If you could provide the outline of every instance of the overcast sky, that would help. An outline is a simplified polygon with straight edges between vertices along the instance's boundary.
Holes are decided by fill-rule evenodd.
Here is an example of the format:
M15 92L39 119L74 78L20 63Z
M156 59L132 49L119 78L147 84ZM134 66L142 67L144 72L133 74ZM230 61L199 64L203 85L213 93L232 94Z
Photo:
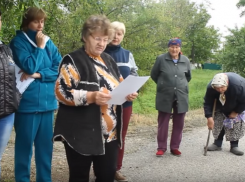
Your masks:
M237 8L236 5L239 1L240 0L209 0L210 4L211 3L210 7L212 7L208 9L208 11L211 16L211 18L208 24L210 25L214 25L215 27L220 29L220 34L221 32L224 36L229 34L229 32L226 27L234 29L236 25L240 28L245 24L245 15L244 17L240 17L240 14L242 10ZM202 1L205 5L205 0L190 0L197 3L202 3Z

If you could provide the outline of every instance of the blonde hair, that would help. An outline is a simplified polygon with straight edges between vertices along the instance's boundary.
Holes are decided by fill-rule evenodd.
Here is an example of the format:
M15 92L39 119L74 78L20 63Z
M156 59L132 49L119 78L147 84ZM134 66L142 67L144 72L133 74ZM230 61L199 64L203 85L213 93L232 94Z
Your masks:
M83 25L82 31L81 35L82 34L81 40L84 44L86 42L82 39L84 38L86 39L90 35L96 32L100 32L109 37L109 40L112 40L114 35L114 29L112 28L110 20L104 15L91 15L85 22Z
M121 22L117 21L115 21L111 23L112 28L114 28L116 30L122 30L124 35L125 35L126 31L125 24Z
M44 10L40 8L34 7L29 7L25 12L22 19L22 23L20 27L21 30L26 31L28 30L28 26L30 23L31 22L35 20L39 20L43 19L46 20L47 16Z

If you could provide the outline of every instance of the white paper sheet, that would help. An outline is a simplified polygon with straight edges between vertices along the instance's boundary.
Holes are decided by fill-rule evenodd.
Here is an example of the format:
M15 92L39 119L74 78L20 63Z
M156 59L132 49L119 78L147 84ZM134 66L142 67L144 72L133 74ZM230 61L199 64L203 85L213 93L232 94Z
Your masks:
M17 87L20 93L22 94L27 88L35 79L34 78L30 78L30 76L28 79L21 82L20 80L21 76L23 73L24 72L19 73L20 69L16 64L15 66L15 71L16 81Z
M123 104L126 100L126 96L127 96L130 94L137 92L145 83L148 80L150 76L135 76L129 75L126 79L121 82L110 94L111 95L111 99L108 102L108 104L114 104L119 105Z

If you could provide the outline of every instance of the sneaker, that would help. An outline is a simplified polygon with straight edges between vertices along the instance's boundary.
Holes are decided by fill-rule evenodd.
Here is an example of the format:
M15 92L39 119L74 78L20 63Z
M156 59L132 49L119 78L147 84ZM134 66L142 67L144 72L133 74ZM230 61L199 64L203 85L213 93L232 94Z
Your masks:
M238 147L234 147L230 149L230 152L236 155L240 156L244 155L244 151L243 153L241 150L240 151Z
M220 147L219 147L213 143L213 145L212 143L209 147L208 145L207 151L219 151L223 149Z
M172 149L171 152L172 154L179 157L180 155L181 157L181 152L177 149Z
M120 171L116 171L115 176L115 180L119 182L128 182L128 179L127 181L126 177L123 176Z
M159 150L156 152L156 156L159 157L163 156L164 155L164 151L163 150Z

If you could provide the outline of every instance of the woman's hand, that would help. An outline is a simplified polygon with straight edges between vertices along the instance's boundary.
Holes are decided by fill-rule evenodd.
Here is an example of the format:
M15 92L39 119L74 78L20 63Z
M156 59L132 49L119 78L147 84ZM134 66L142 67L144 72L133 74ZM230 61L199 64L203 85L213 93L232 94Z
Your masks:
M128 101L132 101L137 98L138 94L139 93L133 93L129 95L126 97L127 102Z
M41 78L41 74L39 73L35 73L32 75L30 75L30 77L36 79L37 78Z
M97 91L93 92L87 92L87 102L88 104L95 103L98 105L106 105L107 103L111 98L110 94L105 93L100 91Z
M207 125L209 130L212 130L214 127L214 122L213 117L209 117L208 119L207 117Z
M19 73L22 73L20 80L22 82L25 80L29 79L27 78L32 78L36 79L37 78L41 78L41 74L39 73L35 73L32 75L27 74L25 73L21 70L20 69Z
M237 117L238 115L238 113L237 113L233 111L232 111L229 116L230 119L233 119Z
M37 46L42 49L44 49L45 45L45 35L41 32L43 31L38 31L36 37Z

